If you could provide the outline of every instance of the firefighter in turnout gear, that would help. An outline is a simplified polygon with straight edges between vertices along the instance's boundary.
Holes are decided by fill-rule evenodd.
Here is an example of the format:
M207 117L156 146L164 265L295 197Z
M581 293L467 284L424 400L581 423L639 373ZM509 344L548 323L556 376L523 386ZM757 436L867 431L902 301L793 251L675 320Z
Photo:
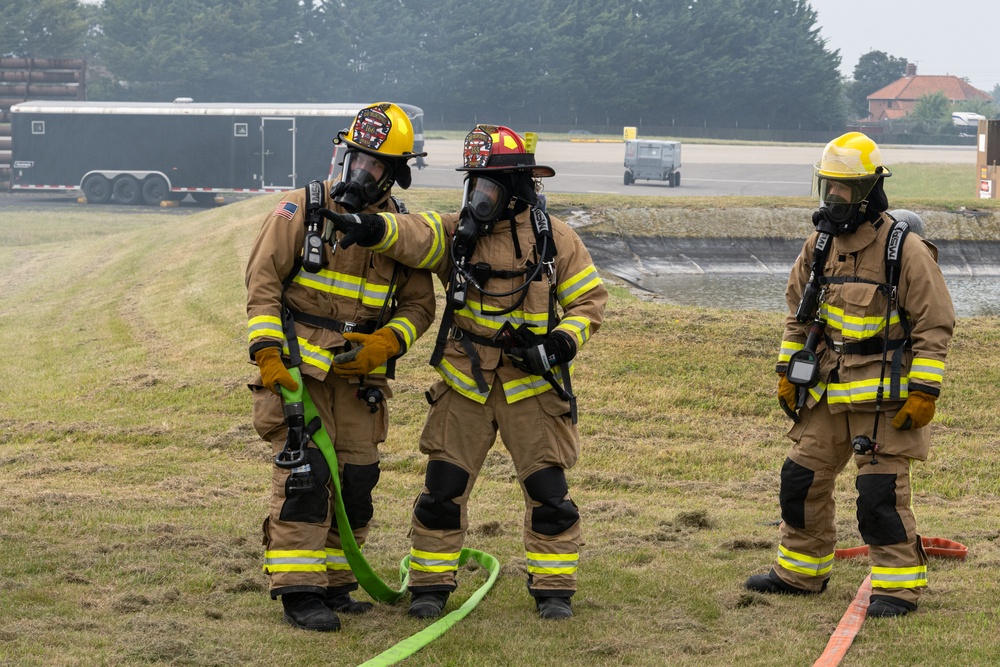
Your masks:
M265 220L254 244L246 271L249 352L261 375L252 385L254 426L263 439L270 442L276 455L283 451L288 433L279 387L298 388L286 367L298 363L305 387L335 448L346 512L358 545L364 544L373 512L372 493L380 475L378 445L387 438L389 383L395 357L405 353L433 322L435 303L430 271L409 268L362 247L338 248L325 245L316 230L322 228L322 216L310 216L311 209L398 213L402 205L390 195L393 183L409 186L408 160L413 158L413 129L404 112L395 105L380 103L359 111L350 129L337 136L348 147L341 179L288 193ZM265 565L272 599L281 598L287 622L304 629L330 631L341 626L336 612L359 613L372 609L372 603L356 601L349 594L359 586L344 556L334 513L334 491L328 463L314 443L308 442L302 465L290 470L273 464L270 512L264 523Z
M508 127L478 125L465 137L463 170L466 174L463 208L459 214L331 216L333 227L345 234L340 244L359 242L410 266L431 268L447 288L446 308L431 363L442 377L426 394L430 405L419 449L429 457L424 486L415 503L412 519L410 565L411 617L438 617L457 584L458 563L468 526L467 503L477 476L499 433L512 458L525 502L524 535L529 590L543 619L572 617L570 599L576 590L581 532L580 513L570 496L565 473L578 460L579 442L570 377L575 355L600 326L608 294L582 241L569 226L541 209L535 179L554 176L552 168L535 164L533 147Z
M775 565L768 573L750 576L744 587L758 592L804 594L823 592L830 577L836 544L834 489L836 477L852 459L857 469L857 519L861 536L870 547L872 596L867 616L900 616L914 610L927 583L927 563L911 506L910 476L914 461L925 461L930 447L929 426L944 376L947 347L956 321L952 302L937 262L935 247L889 215L883 180L892 174L883 166L878 146L864 134L852 132L830 141L815 168L821 208L812 216L817 230L806 241L788 279L786 295L789 310L777 365L779 402L795 423L787 434L794 443L782 467L779 497L782 517L780 546Z

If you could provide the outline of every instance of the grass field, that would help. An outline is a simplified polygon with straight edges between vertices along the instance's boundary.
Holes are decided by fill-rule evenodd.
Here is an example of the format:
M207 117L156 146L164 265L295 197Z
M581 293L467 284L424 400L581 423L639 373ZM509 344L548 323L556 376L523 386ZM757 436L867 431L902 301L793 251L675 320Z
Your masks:
M425 626L405 616L405 605L379 608L365 618L345 618L343 631L332 636L307 633L285 626L261 571L260 527L269 494L269 450L250 426L243 272L253 237L277 196L266 196L184 217L147 213L124 216L91 206L60 216L13 212L0 219L0 635L0 665L7 667L181 665L193 667L360 664ZM525 589L521 499L510 460L500 444L490 454L471 501L468 546L490 552L502 562L502 577L480 606L448 634L404 663L411 666L475 665L798 666L814 662L868 570L866 560L839 562L827 593L807 599L750 595L740 585L749 574L765 571L776 553L778 471L788 447L787 421L775 402L773 365L781 332L781 314L677 307L640 299L613 285L605 325L582 353L574 385L580 398L583 456L568 478L583 517L585 534L575 619L557 624L538 620ZM996 631L1000 606L1000 412L997 407L999 320L961 319L954 337L929 460L914 470L914 504L922 534L959 540L971 548L967 562L932 560L929 589L918 613L902 619L867 623L842 665L993 665L1000 655ZM426 407L422 392L437 375L426 363L434 335L427 335L400 364L368 558L389 582L408 547L408 516L426 465L416 446ZM840 547L860 545L853 516L854 476L845 472L838 485ZM453 207L455 194L414 190L410 208ZM468 569L448 608L459 605L485 577ZM599 205L599 200L552 197L556 211ZM715 206L781 205L741 200Z

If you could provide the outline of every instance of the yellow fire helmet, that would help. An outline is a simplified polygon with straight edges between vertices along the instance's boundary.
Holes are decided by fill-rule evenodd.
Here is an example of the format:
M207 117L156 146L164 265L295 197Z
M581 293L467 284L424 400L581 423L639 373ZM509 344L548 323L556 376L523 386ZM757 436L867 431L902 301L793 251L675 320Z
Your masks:
M334 140L335 144L345 143L351 148L383 158L407 160L406 159L426 156L426 152L414 153L414 130L406 113L397 105L386 102L380 102L360 110L349 128L339 133Z
M891 176L891 172L882 163L880 151L876 143L863 133L857 132L849 132L834 139L825 146L820 162L815 165L816 183L821 204L834 203L846 203L855 204L865 200L879 178Z

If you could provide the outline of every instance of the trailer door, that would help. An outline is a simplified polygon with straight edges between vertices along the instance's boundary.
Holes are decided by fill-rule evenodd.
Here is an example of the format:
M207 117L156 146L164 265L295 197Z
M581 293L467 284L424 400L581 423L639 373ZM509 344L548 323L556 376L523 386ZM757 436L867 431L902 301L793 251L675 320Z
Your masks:
M265 188L283 188L290 189L295 187L295 144L294 140L295 126L295 118L263 118L261 127L262 141L262 163L261 167L262 181L261 186Z

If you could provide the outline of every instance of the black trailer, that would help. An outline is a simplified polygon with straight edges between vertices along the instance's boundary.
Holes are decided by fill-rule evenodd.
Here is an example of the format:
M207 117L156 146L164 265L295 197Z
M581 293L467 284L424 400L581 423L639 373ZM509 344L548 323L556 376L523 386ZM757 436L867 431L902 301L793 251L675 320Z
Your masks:
M181 199L190 193L199 201L211 200L220 192L264 193L290 190L331 175L336 161L332 140L366 104L254 104L194 103L181 97L173 103L147 103L28 101L11 107L12 137L11 191L82 191L90 203L157 204L167 199ZM408 114L414 127L416 153L423 150L423 110L410 105L398 105Z

